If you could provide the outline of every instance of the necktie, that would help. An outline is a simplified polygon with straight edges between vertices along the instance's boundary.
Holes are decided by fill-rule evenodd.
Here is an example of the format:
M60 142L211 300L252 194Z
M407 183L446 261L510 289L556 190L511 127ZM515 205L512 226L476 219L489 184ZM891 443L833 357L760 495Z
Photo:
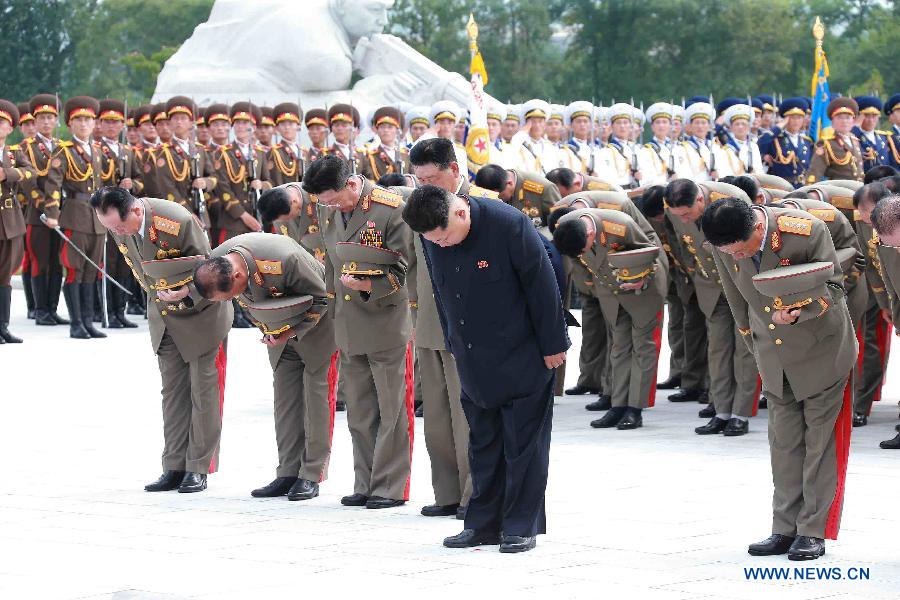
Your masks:
M762 252L760 251L753 255L752 260L758 273L760 270L761 264Z

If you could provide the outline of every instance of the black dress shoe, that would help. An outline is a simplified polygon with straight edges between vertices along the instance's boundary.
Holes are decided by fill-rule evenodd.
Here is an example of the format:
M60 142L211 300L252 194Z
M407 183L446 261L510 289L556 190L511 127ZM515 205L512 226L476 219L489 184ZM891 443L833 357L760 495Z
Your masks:
M860 413L854 413L852 425L854 427L861 427L867 425L867 419L868 419L867 415Z
M365 505L366 509L382 509L398 507L405 504L405 500L392 499L376 496L372 496L367 501Z
M611 428L616 426L622 418L625 412L626 407L615 407L608 410L601 418L591 421L590 426L594 428Z
M457 513L459 508L459 504L441 505L434 504L425 506L421 510L421 514L426 517L455 516Z
M705 407L698 412L698 417L703 418L711 418L716 416L716 411L714 405L711 403Z
M900 424L899 424L895 426L895 431L896 431L900 432Z
M642 427L642 418L641 409L639 409L628 407L621 420L617 423L616 428L619 430L630 430Z
M706 425L695 428L695 432L699 435L705 435L718 434L724 431L728 424L728 421L714 416Z
M697 402L701 404L710 404L709 395L708 390L705 389L701 390L698 399L697 397Z
M263 487L255 489L251 491L251 496L259 498L275 497L279 497L287 494L291 487L297 479L297 477L278 477L267 485Z
M670 376L669 378L662 382L656 384L657 389L665 390L674 389L680 387L682 381L680 376Z
M178 493L194 493L204 491L207 487L207 475L199 473L186 472L182 481L178 488Z
M585 405L586 410L591 411L600 411L609 410L611 407L611 396L606 394L600 394L597 400L592 402Z
M794 561L813 560L825 555L825 544L824 539L820 538L805 536L798 536L791 545L788 551L788 559Z
M180 484L184 476L185 472L176 470L166 470L155 482L148 484L144 487L145 491L149 492L170 491L176 489Z
M672 402L696 402L700 398L701 390L697 389L682 389L677 392L669 395L668 400Z
M293 501L309 500L318 496L319 494L319 486L317 482L304 479L298 479L292 486L287 494L288 500Z
M337 400L336 402L335 409L337 412L341 412L346 411L346 402L341 400Z
M466 512L467 507L465 506L460 505L457 509L456 514L456 519L459 520L465 520Z
M365 506L368 500L368 496L362 495L364 494L355 493L350 495L342 497L341 500L341 504L345 506L353 506L358 507Z
M585 395L598 393L598 390L586 387L579 385L575 386L564 391L565 395Z
M728 437L741 436L747 434L749 430L749 421L732 417L732 418L728 420L727 426L723 432L723 435Z
M500 543L500 537L498 533L493 532L479 531L472 529L464 529L462 532L454 536L448 537L443 540L443 546L450 548L465 548L486 545L496 545Z
M900 449L900 432L895 437L889 440L882 441L879 445L881 449Z
M499 549L501 553L516 553L525 552L535 548L536 544L536 536L522 536L504 535L502 537Z
M774 534L762 541L750 545L748 549L749 554L755 556L764 556L781 555L787 553L796 538L780 534Z

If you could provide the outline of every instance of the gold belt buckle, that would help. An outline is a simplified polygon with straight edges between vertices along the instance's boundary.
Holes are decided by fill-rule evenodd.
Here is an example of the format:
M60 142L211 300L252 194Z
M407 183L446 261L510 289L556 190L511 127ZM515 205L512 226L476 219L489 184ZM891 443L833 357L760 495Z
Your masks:
M6 198L4 202L4 209L9 209L13 208L13 202L12 198Z

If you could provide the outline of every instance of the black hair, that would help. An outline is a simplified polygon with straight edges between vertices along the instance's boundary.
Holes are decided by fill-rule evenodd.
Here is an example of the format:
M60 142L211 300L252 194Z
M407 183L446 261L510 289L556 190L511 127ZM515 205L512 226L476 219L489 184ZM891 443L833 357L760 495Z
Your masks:
M398 173L386 173L379 178L376 183L380 186L385 187L407 186L408 184L405 176Z
M665 192L665 200L670 207L693 207L700 189L694 181L689 179L677 179L667 184Z
M552 170L546 174L546 178L557 186L562 186L566 188L570 188L574 185L576 173L571 169L564 167L560 167Z
M791 192L784 197L784 199L809 199L809 195L808 191L802 190L796 190Z
M442 188L431 185L425 185L414 190L410 195L402 211L402 217L411 229L417 233L424 233L438 229L443 229L447 227L449 222L450 204L453 195Z
M861 203L865 201L876 205L883 197L890 195L890 191L885 184L879 181L874 181L863 186L854 192L853 197L853 202L854 208L858 208Z
M656 185L646 188L637 204L638 208L647 219L657 217L664 212L664 203L666 187L661 185Z
M574 258L582 254L587 243L587 228L583 221L579 218L574 218L558 224L553 233L553 243L561 254Z
M551 211L548 216L547 221L548 228L551 234L555 231L557 221L563 216L575 210L575 208L568 206L563 206Z
M126 218L128 213L137 199L126 189L118 187L107 186L101 188L94 192L90 199L91 207L105 215L111 209L115 209L123 222Z
M892 165L876 165L865 172L864 181L867 184L878 180L897 175L897 171Z
M892 194L885 197L875 205L871 218L872 224L876 232L880 235L890 234L895 231L900 221L900 195Z
M887 189L893 193L900 193L900 175L893 175L879 180L880 183L884 184Z
M422 166L428 164L434 164L441 170L448 170L451 162L457 162L457 159L454 146L450 140L443 138L431 138L417 142L411 149L409 156L410 164L414 166Z
M729 197L714 201L705 209L701 219L701 228L708 241L714 246L719 247L748 240L752 234L755 221L751 206L744 201L734 197Z
M197 266L194 271L193 276L193 282L199 294L204 298L209 299L213 292L229 293L232 288L233 266L226 257L222 256L208 259Z
M319 194L325 191L339 191L344 189L351 174L350 164L344 159L334 155L325 155L312 162L304 174L302 185L303 189L311 194Z
M290 195L287 189L283 187L275 187L262 193L258 202L258 208L263 220L269 224L281 217L289 214L291 208Z
M739 188L747 194L751 202L751 203L755 202L759 191L759 186L754 178L744 175L738 176L728 176L720 180Z
M499 193L504 191L509 177L507 170L499 165L493 164L489 164L480 168L476 174L474 183L477 186L494 191Z

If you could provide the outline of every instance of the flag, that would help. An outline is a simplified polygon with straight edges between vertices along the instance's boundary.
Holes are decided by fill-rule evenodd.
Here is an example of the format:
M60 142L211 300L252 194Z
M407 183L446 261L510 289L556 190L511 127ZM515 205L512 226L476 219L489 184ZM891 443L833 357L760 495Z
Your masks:
M815 55L815 64L811 84L811 96L813 100L811 109L810 136L814 141L818 140L824 130L832 125L826 112L827 106L830 101L830 94L828 82L829 70L826 56L820 40L818 40Z
M490 136L487 128L486 105L483 87L488 81L488 75L481 55L477 45L478 29L472 14L466 27L469 42L471 57L470 69L472 92L469 102L469 109L470 125L466 137L466 150L469 175L472 179L479 169L490 161Z

